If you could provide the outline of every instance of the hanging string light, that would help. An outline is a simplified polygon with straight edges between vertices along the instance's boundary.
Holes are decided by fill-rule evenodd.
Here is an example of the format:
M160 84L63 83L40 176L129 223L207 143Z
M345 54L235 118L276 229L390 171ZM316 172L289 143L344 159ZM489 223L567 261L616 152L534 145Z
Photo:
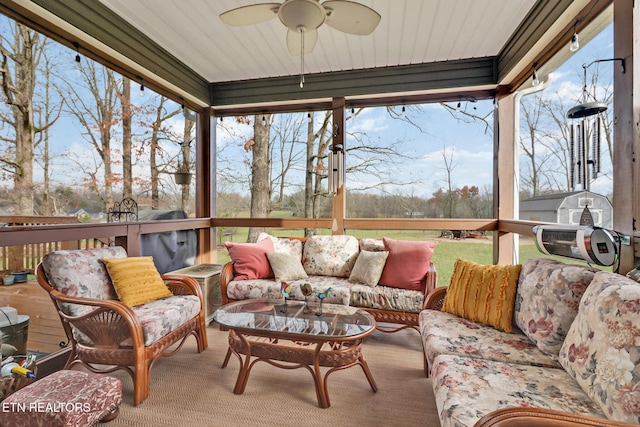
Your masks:
M532 82L532 86L537 86L541 83L540 82L537 71L537 63L534 63L533 66Z
M73 43L76 50L76 53L74 63L74 67L76 70L76 71L80 72L81 68L81 57L79 53L79 44L76 42Z
M580 47L579 40L579 36L576 31L576 25L579 24L577 20L575 25L574 23L574 33L571 38L571 42L569 48L571 52L576 52Z

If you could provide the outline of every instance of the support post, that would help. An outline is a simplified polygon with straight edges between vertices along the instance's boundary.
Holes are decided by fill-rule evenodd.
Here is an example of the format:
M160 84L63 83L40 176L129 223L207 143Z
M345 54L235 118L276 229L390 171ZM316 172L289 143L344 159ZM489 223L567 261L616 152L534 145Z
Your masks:
M640 5L638 1L614 0L614 57L625 59L625 73L614 72L614 85L613 108L614 121L613 130L614 134L613 173L613 229L631 238L631 245L622 245L618 273L625 274L640 262L640 258L635 249L640 247L640 235L636 233L637 226L636 222L640 216L640 164L636 158L640 152L640 30L637 24L640 20Z

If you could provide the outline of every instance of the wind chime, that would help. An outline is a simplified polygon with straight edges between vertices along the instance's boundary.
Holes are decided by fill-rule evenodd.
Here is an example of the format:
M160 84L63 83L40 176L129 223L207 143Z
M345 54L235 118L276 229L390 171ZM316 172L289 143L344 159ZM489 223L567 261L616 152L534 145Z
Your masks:
M601 113L605 112L608 108L606 103L596 101L588 102L587 79L587 68L595 63L620 60L622 64L622 74L625 71L623 58L613 58L615 59L596 60L587 65L583 64L584 75L583 80L583 103L571 108L567 113L567 118L580 121L576 124L570 123L570 186L573 192L578 184L586 192L590 191L590 185L591 179L595 179L601 171L601 150L602 124ZM587 203L581 215L580 225L593 225L594 222Z
M335 142L339 129L337 123L334 127L333 143L330 147L328 158L328 185L330 193L335 196L338 192L339 188L343 186L345 177L344 153L344 146Z

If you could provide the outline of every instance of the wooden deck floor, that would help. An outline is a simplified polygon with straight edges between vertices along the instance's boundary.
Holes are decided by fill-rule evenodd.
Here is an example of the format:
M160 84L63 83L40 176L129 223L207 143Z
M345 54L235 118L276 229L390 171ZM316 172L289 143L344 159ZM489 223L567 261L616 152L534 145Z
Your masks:
M59 343L67 341L60 319L47 292L34 281L23 282L8 286L0 286L0 306L10 306L16 309L20 315L28 315L30 319L28 330L27 350L45 353L52 353L60 350Z

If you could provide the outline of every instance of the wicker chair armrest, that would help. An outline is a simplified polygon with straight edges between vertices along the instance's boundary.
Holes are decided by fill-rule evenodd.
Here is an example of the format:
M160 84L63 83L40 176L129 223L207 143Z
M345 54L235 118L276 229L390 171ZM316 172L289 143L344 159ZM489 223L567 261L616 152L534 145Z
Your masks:
M76 316L64 313L60 307L58 313L62 319L70 325L74 325L81 331L90 335L96 342L95 335L90 333L87 328L92 331L117 331L117 334L113 332L104 336L104 339L110 343L116 342L121 342L129 338L131 338L134 347L144 347L144 337L142 325L139 320L130 307L117 300L107 300L68 296L54 290L50 292L50 296L58 308L62 303L82 305L91 307L95 309L88 313ZM123 326L119 326L120 321L126 325L125 332L123 332Z
M172 292L175 295L194 295L199 296L202 301L203 297L201 287L197 281L197 280L192 277L184 275L161 275L167 286Z
M432 290L427 296L425 300L423 308L426 309L441 310L443 306L444 300L448 287L447 285L443 287L438 287Z
M229 282L233 280L234 274L233 262L229 262L224 264L219 277L220 281L221 301L222 305L228 304L230 302L227 294L227 290Z
M507 408L496 410L486 415L476 423L474 427L576 427L581 426L604 427L626 427L637 426L637 424L609 420L605 418L601 418L579 415L566 412L552 410L541 408L528 408L521 407L517 408Z

